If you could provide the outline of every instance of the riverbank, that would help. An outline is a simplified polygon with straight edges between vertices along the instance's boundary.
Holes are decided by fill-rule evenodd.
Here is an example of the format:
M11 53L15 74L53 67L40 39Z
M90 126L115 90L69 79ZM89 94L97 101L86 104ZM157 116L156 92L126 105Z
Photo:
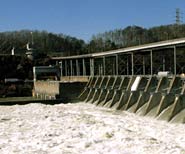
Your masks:
M141 117L134 114L122 111L116 111L109 109L97 107L93 105L84 103L72 104L63 104L51 105L37 104L33 104L6 106L0 106L0 154L8 154L6 153L16 154L94 154L149 154L153 153L158 154L185 154L185 124L171 124L163 121L159 121L145 117Z

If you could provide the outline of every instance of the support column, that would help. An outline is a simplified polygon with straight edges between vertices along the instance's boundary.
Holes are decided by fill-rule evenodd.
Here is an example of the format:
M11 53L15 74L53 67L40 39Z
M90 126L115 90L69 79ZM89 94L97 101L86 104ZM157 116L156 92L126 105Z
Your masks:
M162 61L163 65L162 63L163 67L163 71L165 71L165 55L163 55L163 61L162 59L163 63Z
M76 75L79 76L80 75L79 70L78 58L77 60L76 58Z
M127 54L127 75L129 75L129 59Z
M176 57L176 46L174 46L174 75L178 74L177 73L176 68L177 64Z
M115 57L116 59L116 66L115 64L116 70L116 75L120 74L118 72L118 66L119 68L118 63L118 57L117 53Z
M134 75L134 55L135 54L131 53L131 57L132 67L132 75Z
M73 67L72 60L70 60L70 76L73 76Z
M86 68L85 63L85 59L84 58L82 59L83 63L83 76L86 76Z
M105 61L105 55L103 58L103 74L104 76L106 72Z
M65 60L65 76L68 76L67 67L67 60Z
M93 76L94 76L94 59L92 57L90 60L90 75Z
M63 65L62 67L63 63L62 61L59 62L60 66L60 75L62 78L63 74Z
M146 74L145 61L145 56L143 54L143 75L147 75Z
M150 53L150 57L151 69L151 75L153 75L153 51L151 49Z

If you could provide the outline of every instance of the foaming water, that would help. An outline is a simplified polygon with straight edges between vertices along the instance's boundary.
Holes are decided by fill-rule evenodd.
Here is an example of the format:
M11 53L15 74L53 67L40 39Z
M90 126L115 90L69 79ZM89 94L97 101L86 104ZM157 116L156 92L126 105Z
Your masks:
M134 114L122 111L118 111L94 106L91 104L80 103L76 104L61 104L55 105L33 104L9 106L0 106L0 153L4 154L8 153L23 154L81 154L135 154L149 154L153 153L158 154L185 154L185 125L181 124L170 124L166 122L139 116Z

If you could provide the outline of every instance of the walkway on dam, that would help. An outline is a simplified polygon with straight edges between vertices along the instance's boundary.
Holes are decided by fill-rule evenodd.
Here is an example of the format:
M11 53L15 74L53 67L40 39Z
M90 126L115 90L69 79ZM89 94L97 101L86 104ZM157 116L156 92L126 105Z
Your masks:
M177 39L148 44L132 47L126 48L110 51L83 55L63 57L53 57L52 59L60 68L60 76L90 76L105 75L103 76L110 75L154 75L159 73L157 72L168 72L175 75L185 73L185 38L180 38L182 39Z

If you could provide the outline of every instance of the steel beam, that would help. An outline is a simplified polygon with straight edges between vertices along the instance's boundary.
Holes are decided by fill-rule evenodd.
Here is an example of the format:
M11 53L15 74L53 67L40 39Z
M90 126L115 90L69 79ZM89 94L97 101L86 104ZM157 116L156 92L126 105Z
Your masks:
M118 58L118 54L115 55L116 61L116 66L115 64L116 70L116 75L120 75L119 74L118 68L119 66L118 63L119 65Z
M73 76L73 64L71 59L70 62L70 76Z
M151 71L151 75L153 75L153 51L151 49L150 54L150 61Z
M65 76L69 75L68 74L67 67L67 60L65 60Z
M86 68L85 63L85 59L83 57L82 61L83 65L83 76L86 76Z
M177 62L176 57L177 59L176 54L176 46L174 46L174 75L176 75L177 71L176 70Z
M165 55L163 55L162 58L162 66L164 72L165 70L165 66L166 60L165 59Z
M127 55L127 75L129 75L129 59Z
M144 70L146 70L145 66L146 68L145 63L145 56L143 56L143 75L147 74L146 73L146 71Z
M94 59L92 57L90 60L90 75L93 76L94 76Z
M76 61L76 73L78 77L80 75L79 68L79 63L77 58Z
M60 75L62 78L63 74L63 65L62 67L63 63L62 61L59 62L60 66Z
M131 72L132 70L132 75L134 75L134 55L135 54L131 53L131 58L132 68Z
M103 56L103 75L106 75L105 69L106 71L105 60L105 56Z

